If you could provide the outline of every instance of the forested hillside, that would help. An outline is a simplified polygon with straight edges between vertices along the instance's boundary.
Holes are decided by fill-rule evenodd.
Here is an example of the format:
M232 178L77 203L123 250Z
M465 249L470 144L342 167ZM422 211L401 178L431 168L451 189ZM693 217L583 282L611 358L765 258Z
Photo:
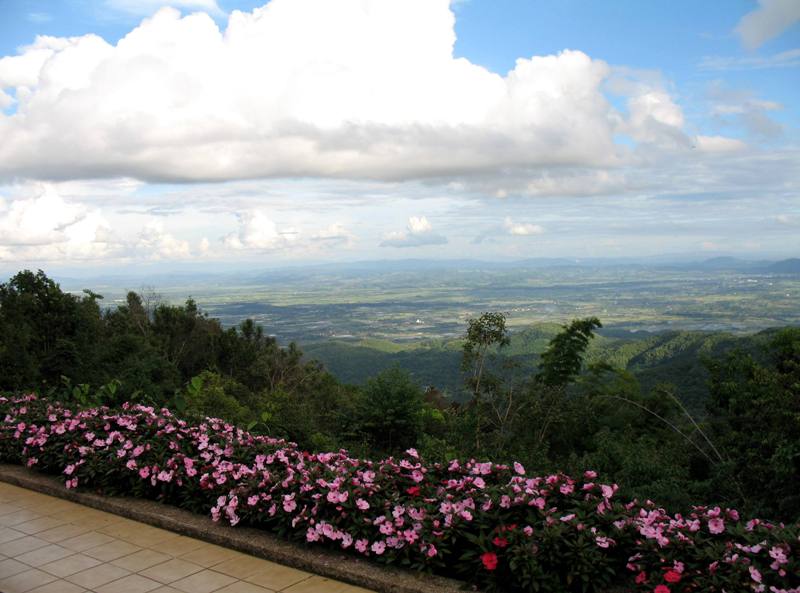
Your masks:
M601 330L587 349L586 363L606 362L633 374L645 390L650 390L661 384L670 384L686 406L698 413L703 414L708 392L709 373L703 360L719 357L735 350L758 355L777 331L767 330L751 335L736 335L722 332L672 331L650 334ZM344 382L362 384L374 373L397 366L408 371L416 382L445 392L456 399L463 398L463 379L460 366L462 341L439 342L433 341L410 344L372 341L354 342L332 340L305 345L304 352L308 358L317 360ZM516 374L535 372L540 356L562 328L557 324L538 324L528 329L511 333L509 345L499 351L495 365L513 368Z
M246 427L255 433L288 438L305 450L329 451L344 448L364 456L397 455L411 446L432 463L456 458L519 462L537 471L579 473L591 467L621 485L623 493L677 509L700 503L733 505L761 516L795 519L800 515L800 424L800 328L778 329L747 337L718 334L680 332L633 338L603 329L600 320L589 316L562 326L544 325L510 335L504 314L488 312L467 320L462 340L402 349L390 343L373 342L360 346L332 344L339 357L324 364L313 361L323 351L316 345L305 356L296 344L280 345L250 319L231 329L204 314L192 299L180 306L156 302L132 291L118 308L101 308L102 296L87 289L81 296L66 293L43 273L24 271L0 285L0 391L15 393L35 392L73 406L118 405L129 401L157 407L168 406L187 419L201 422L205 416L219 417ZM358 382L337 368L362 369Z

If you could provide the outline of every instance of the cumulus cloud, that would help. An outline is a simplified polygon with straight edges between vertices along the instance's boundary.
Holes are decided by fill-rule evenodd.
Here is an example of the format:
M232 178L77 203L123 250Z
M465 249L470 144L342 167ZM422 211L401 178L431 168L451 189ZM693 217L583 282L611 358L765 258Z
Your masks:
M795 0L758 0L759 7L743 16L735 29L745 47L755 49L781 34L800 20L800 4Z
M284 248L297 238L298 232L294 229L290 228L279 230L277 224L270 218L270 213L262 209L255 209L238 214L239 224L239 230L224 237L223 242L227 247L237 250L249 249L254 250L269 251Z
M527 236L540 234L544 232L543 227L539 225L530 223L524 223L514 222L510 217L506 217L503 225L506 232L511 235L520 236Z
M38 195L9 201L0 198L0 258L7 259L27 257L33 255L42 260L61 259L91 259L113 255L116 249L107 223L98 211L89 209L82 205L68 202L50 188L44 187Z
M642 145L685 146L682 111L661 85L641 80L619 89L627 102L627 112L615 110L604 94L611 70L607 64L578 51L520 59L505 77L453 55L455 17L447 0L274 0L250 13L232 11L223 32L207 13L185 15L166 7L144 21L113 46L94 34L71 38L40 37L17 55L0 58L0 90L6 110L0 113L0 176L56 179L130 177L150 181L214 181L241 178L316 176L406 180L508 170L571 166L613 166L629 150L614 143L615 134L626 134ZM143 7L147 2L124 1ZM193 2L194 7L213 3Z
M417 217L413 216L408 219L407 227L405 231L394 231L386 234L380 244L383 247L415 247L431 245L447 244L447 238L435 232L432 226L425 216Z
M151 221L140 231L136 245L137 251L141 252L144 256L154 260L166 259L167 260L186 259L190 257L191 253L188 241L177 238L165 230L162 221Z

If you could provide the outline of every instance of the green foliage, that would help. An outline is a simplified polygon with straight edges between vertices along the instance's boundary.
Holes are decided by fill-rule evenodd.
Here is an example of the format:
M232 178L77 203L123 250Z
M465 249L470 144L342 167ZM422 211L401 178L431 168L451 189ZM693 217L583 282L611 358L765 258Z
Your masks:
M580 373L583 362L583 358L590 341L594 336L594 329L603 327L601 323L596 317L577 319L568 325L551 341L546 351L542 354L539 371L536 376L537 380L545 385L556 386L564 386L570 383Z
M759 363L749 354L734 352L721 360L708 362L711 375L709 409L712 437L717 443L725 462L718 467L714 477L719 489L747 509L769 516L790 519L800 516L800 433L800 328L784 329L775 336L770 345L771 356L767 363Z
M395 368L383 372L368 382L357 400L354 411L354 431L363 437L372 450L390 453L400 452L416 445L421 432L425 412L423 394L421 390L405 371Z

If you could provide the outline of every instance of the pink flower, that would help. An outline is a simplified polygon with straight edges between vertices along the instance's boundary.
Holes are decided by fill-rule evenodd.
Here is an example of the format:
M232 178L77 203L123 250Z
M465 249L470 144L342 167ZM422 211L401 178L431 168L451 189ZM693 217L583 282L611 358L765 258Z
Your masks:
M365 500L360 498L356 500L356 504L357 508L363 511L369 509L370 507L369 503Z
M757 583L761 583L762 581L762 576L760 572L753 566L751 566L753 565L749 566L749 570L751 577L752 580Z
M513 464L514 470L517 474L521 475L525 475L525 470L524 466L520 463L518 462L514 462Z
M709 520L708 524L709 532L713 534L719 534L725 532L725 528L724 521L720 518L716 517Z
M372 544L372 545L370 549L377 555L381 555L385 552L386 545L383 541L377 541Z
M357 551L361 553L365 553L368 548L368 540L364 539L358 539L355 543L355 547Z
M657 586L656 586L654 590L654 593L670 593L670 590L668 586L661 584Z

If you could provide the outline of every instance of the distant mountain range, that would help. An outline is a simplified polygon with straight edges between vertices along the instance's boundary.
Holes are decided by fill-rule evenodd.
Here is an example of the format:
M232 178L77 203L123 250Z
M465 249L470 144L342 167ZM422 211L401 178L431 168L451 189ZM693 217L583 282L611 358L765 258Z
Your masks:
M245 285L255 285L284 280L301 280L313 275L334 275L346 277L372 276L378 274L443 270L486 270L580 268L612 268L616 267L676 270L700 270L768 274L800 274L800 258L777 260L751 260L726 256L695 260L680 256L665 255L645 258L533 258L503 261L488 261L469 259L449 259L437 260L421 259L379 260L302 264L264 269L254 264L249 268L238 265L227 270L204 270L198 265L174 271L154 270L133 270L127 274L112 273L88 276L52 274L67 289L87 286L122 286L136 288L143 286L169 286L179 284L225 285L233 282Z

